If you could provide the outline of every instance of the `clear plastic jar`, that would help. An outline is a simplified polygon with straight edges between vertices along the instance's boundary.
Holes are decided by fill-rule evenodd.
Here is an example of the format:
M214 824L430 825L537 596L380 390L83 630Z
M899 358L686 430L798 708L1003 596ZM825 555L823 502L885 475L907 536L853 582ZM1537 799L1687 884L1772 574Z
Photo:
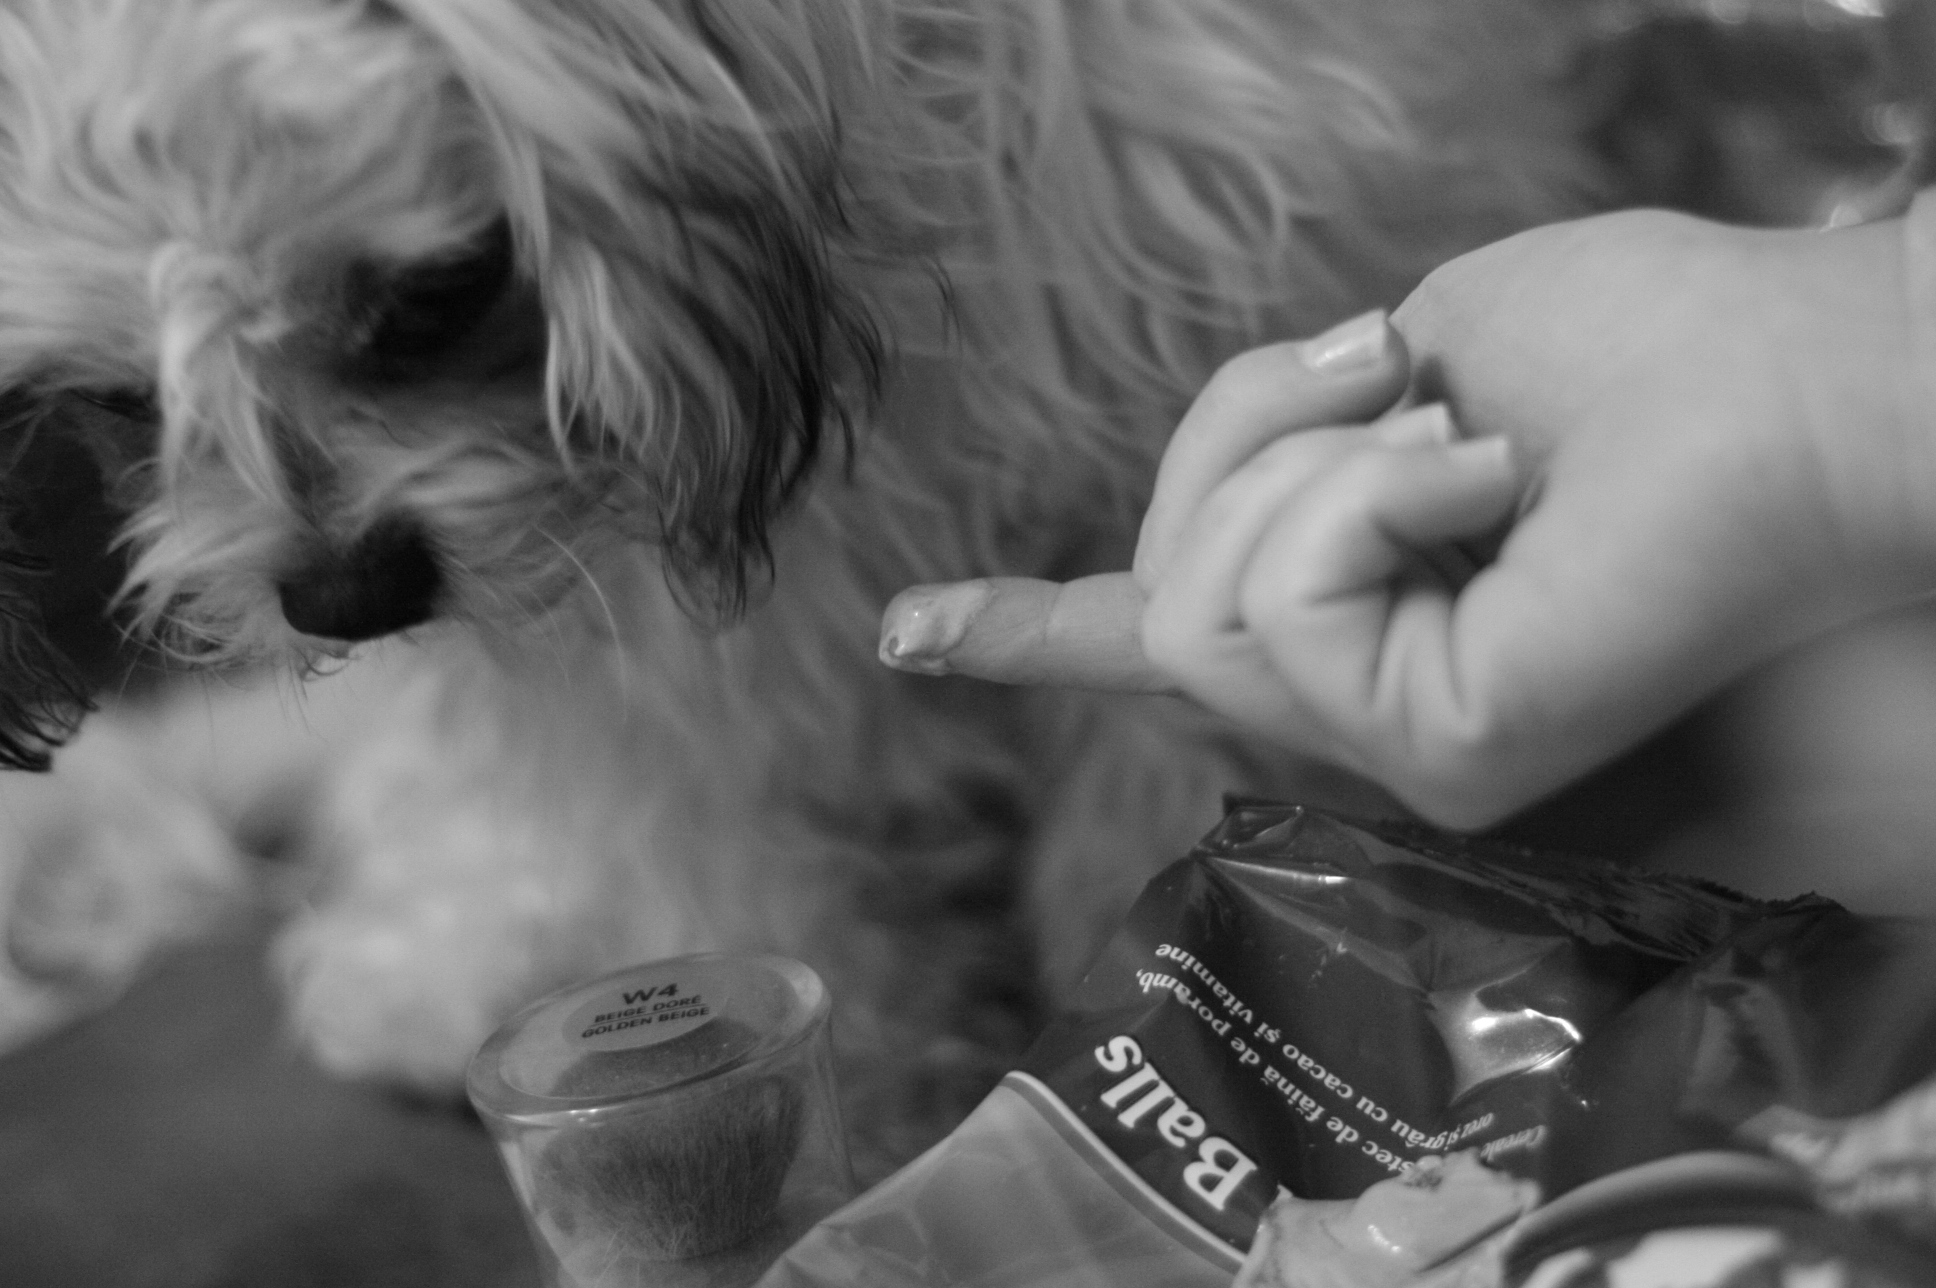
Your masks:
M805 965L779 957L699 954L629 968L551 995L518 1013L485 1043L469 1066L468 1094L498 1143L554 1288L719 1288L750 1283L802 1232L853 1196L855 1187L838 1119L828 1041L829 996L817 975Z

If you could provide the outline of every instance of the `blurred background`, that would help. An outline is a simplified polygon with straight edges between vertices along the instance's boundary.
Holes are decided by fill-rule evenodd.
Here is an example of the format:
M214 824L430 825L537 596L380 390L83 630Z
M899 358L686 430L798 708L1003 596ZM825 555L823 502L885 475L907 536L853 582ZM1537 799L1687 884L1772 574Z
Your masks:
M10 1288L322 1288L326 1285L533 1288L539 1272L493 1148L465 1109L332 1080L309 1066L284 1039L262 957L273 913L233 914L164 956L114 1002L0 1057L0 1283ZM1813 887L1860 908L1936 912L1936 884L1921 875L1936 847L1936 604L1924 604L1836 636L1742 684L1636 754L1506 829L1521 839L1698 871L1757 893L1786 896ZM1931 17L1913 0L1593 0L1596 44L1579 73L1607 123L1599 141L1639 204L1665 204L1743 223L1828 227L1894 214L1928 177L1931 153ZM84 462L46 458L25 464L44 502L37 536L55 562L81 635L114 577L65 553L97 543L104 515L86 497Z
M112 1006L0 1060L0 1281L12 1288L349 1288L535 1288L540 1279L518 1210L491 1143L473 1121L454 1106L413 1103L389 1093L336 1081L311 1067L281 1039L277 1001L262 973L268 921L241 920L169 955Z

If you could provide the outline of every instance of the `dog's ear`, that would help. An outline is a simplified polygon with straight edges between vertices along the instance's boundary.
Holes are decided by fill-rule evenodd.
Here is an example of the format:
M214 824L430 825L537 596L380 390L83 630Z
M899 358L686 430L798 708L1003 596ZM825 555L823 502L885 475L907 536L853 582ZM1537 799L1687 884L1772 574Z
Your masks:
M37 589L49 574L45 563L12 551L0 551L0 768L43 771L50 767L52 751L72 734L91 705L77 674L51 639Z
M852 4L821 1L591 0L392 1L392 6L439 41L482 118L524 267L535 273L549 320L547 391L554 432L574 469L617 471L650 507L674 582L711 609L735 612L770 562L769 525L813 470L830 433L851 447L852 418L878 385L881 350L866 305L847 284L840 261L855 232L842 196L842 95L866 80L864 31Z
M86 448L49 431L47 421L24 395L0 395L0 428L6 447L0 462L0 768L42 771L50 767L52 752L72 734L91 707L89 675L100 676L114 651L106 608L119 576L110 550L112 530L96 462Z

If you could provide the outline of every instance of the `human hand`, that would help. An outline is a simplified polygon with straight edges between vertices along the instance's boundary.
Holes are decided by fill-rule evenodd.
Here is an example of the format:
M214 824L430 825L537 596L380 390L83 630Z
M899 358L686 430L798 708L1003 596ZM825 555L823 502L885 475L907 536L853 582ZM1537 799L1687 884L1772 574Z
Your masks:
M1286 360L1297 351L1275 346L1238 359L1204 390L1167 453L1130 580L1105 595L1148 661L1140 687L1173 687L1287 744L1365 772L1429 818L1459 827L1490 824L1622 750L1734 675L1817 630L1927 584L1932 446L1918 433L1899 231L1891 224L1830 234L1748 232L1643 212L1539 229L1459 259L1428 279L1393 319L1412 347L1416 392L1447 399L1459 424L1498 442L1432 443L1447 422L1426 411L1356 430L1279 434L1373 416L1404 367L1392 345L1362 373L1358 402L1313 402L1325 379ZM941 667L1000 679L1056 653L1054 619L988 608L1056 595L1038 583L995 583L981 594L990 632L960 630ZM1522 505L1494 560L1468 579L1443 558L1496 530ZM1081 679L1077 647L1060 664L1060 680ZM942 605L961 590L916 595ZM887 635L909 606L897 601Z
M1001 577L910 589L897 596L883 618L881 659L897 669L935 675L964 674L1003 682L1151 692L1178 692L1177 682L1146 655L1142 635L1147 596L1175 545L1179 530L1200 506L1205 494L1266 445L1295 433L1298 451L1333 456L1375 439L1357 426L1387 410L1404 393L1408 372L1404 349L1380 314L1368 314L1312 340L1271 345L1241 355L1225 364L1198 396L1166 448L1136 554L1137 574L1104 574L1064 583Z

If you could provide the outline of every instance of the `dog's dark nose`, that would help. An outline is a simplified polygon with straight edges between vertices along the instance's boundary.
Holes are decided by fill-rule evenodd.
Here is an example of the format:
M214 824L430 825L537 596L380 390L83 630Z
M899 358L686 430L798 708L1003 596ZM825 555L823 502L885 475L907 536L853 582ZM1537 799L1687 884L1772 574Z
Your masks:
M392 520L378 524L349 546L324 550L277 584L281 607L288 625L306 634L343 641L369 640L424 622L432 615L443 578L427 536L412 523Z

